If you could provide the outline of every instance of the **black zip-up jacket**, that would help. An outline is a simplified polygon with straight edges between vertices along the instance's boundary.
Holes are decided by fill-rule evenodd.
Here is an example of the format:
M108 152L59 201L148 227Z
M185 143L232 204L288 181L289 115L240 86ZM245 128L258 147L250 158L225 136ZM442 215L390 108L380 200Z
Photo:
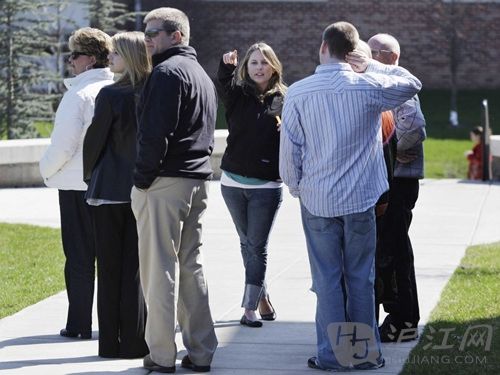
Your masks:
M132 86L115 83L100 90L96 98L94 118L86 133L83 145L83 152L84 180L89 186L85 197L99 199L124 202L129 202L132 185L132 173L136 157L136 138L137 130L135 105L136 101L136 92Z
M150 187L156 177L179 177L199 179L210 179L213 173L209 159L213 150L217 105L217 96L213 83L196 59L196 51L191 46L174 46L159 54L153 56L153 71L145 84L137 110L138 124L137 158L134 173L134 186L145 190Z
M227 146L221 162L221 169L243 176L257 178L270 181L280 180L279 171L279 150L280 134L277 127L278 121L277 116L281 116L283 101L283 96L279 93L268 95L262 101L249 89L235 83L234 75L236 66L230 64L226 65L221 60L217 74L216 83L217 91L226 108L226 120L228 125L229 135L227 139Z

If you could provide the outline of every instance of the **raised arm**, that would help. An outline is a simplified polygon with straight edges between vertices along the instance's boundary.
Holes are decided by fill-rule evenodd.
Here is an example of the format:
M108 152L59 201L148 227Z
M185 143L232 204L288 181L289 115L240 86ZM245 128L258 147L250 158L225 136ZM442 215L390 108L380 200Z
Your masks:
M372 80L374 84L380 88L380 99L381 111L391 110L401 105L416 95L420 90L422 86L420 81L406 69L395 65L386 65L368 57L363 53L359 51L353 51L347 55L346 59L351 65L354 71L361 73L364 72L367 79Z
M233 50L235 51L228 52L223 55L219 65L215 82L216 89L219 96L227 109L229 107L234 99L234 95L237 91L242 89L235 84L235 74L238 60L237 55L237 50Z
M404 68L394 65L385 65L375 60L371 60L366 71L368 73L372 72L377 73L377 80L378 80L382 90L382 111L393 109L403 104L414 97L420 90L422 86L421 81Z

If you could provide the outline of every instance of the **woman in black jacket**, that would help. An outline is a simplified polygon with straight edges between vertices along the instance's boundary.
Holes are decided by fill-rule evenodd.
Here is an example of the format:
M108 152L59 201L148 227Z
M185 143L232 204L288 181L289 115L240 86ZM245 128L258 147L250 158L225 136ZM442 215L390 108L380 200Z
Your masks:
M256 312L258 308L262 320L275 320L276 314L270 302L265 283L265 276L267 264L267 246L270 232L278 209L282 200L282 183L280 179L278 166L279 154L279 129L283 98L286 88L282 80L282 66L275 53L269 45L261 42L250 46L237 72L237 50L224 54L217 73L216 85L218 93L225 106L229 133L226 149L221 162L222 175L221 180L221 189L224 200L231 215L240 239L241 251L245 268L245 287L242 306L246 310L239 323L252 327L261 327L262 323L257 320Z
M139 277L138 246L136 223L130 204L130 196L132 185L132 175L136 154L136 97L151 69L143 34L139 32L118 33L112 38L113 51L109 56L111 71L122 75L118 81L100 92L96 99L94 118L85 136L83 149L84 179L89 186L85 197L91 208L95 237L98 272L99 357L137 358L146 356L148 349L144 338L146 310Z

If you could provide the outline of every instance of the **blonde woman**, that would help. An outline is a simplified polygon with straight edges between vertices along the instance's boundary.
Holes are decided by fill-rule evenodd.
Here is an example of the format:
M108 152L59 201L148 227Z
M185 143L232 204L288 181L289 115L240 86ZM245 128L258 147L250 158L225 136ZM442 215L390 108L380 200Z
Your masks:
M84 178L89 185L85 197L91 208L95 237L98 271L98 310L99 332L99 357L139 358L149 353L144 337L146 309L139 278L138 245L136 222L131 208L130 197L132 185L132 175L136 153L136 122L135 99L152 68L148 57L143 33L137 32L117 33L112 39L112 51L109 56L111 70L120 77L117 82L101 90L96 100L95 115L85 137L83 152Z
M69 39L70 54L68 61L69 69L75 77L66 79L64 83L68 90L64 95L56 111L54 129L51 135L51 144L40 161L40 171L46 185L59 189L59 199L61 222L61 234L64 253L66 258L64 272L69 305L66 327L59 332L63 337L91 339L92 310L95 273L95 251L89 206L85 203L84 196L87 187L83 180L82 163L82 147L85 134L94 113L94 101L101 88L113 83L113 74L108 67L108 56L111 46L111 37L99 29L85 27L75 31Z
M282 66L275 53L269 45L259 42L249 48L238 70L238 59L236 50L224 54L217 73L216 87L225 107L229 133L226 149L221 162L222 175L221 180L221 191L238 233L245 270L245 286L242 305L245 311L239 323L251 327L261 327L263 323L259 321L255 312L258 308L262 320L274 320L277 314L270 302L265 283L265 276L267 265L267 246L270 233L276 214L282 200L282 184L278 171L280 118L286 87L282 80Z

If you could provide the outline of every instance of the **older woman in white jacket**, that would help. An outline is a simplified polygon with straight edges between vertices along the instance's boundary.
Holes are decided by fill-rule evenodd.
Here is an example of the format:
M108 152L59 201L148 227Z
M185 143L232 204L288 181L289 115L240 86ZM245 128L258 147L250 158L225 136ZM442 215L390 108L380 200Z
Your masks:
M46 185L59 189L59 198L62 242L66 259L64 272L69 304L66 327L59 332L61 336L86 339L91 338L91 323L95 270L95 252L90 211L83 197L88 186L83 182L83 171L82 150L85 133L93 118L95 98L102 87L113 83L113 73L107 68L108 62L107 57L111 48L111 38L101 30L86 27L75 31L69 40L70 53L69 65L75 77L63 80L68 90L63 96L56 113L54 129L51 136L51 144L40 161L40 171Z

